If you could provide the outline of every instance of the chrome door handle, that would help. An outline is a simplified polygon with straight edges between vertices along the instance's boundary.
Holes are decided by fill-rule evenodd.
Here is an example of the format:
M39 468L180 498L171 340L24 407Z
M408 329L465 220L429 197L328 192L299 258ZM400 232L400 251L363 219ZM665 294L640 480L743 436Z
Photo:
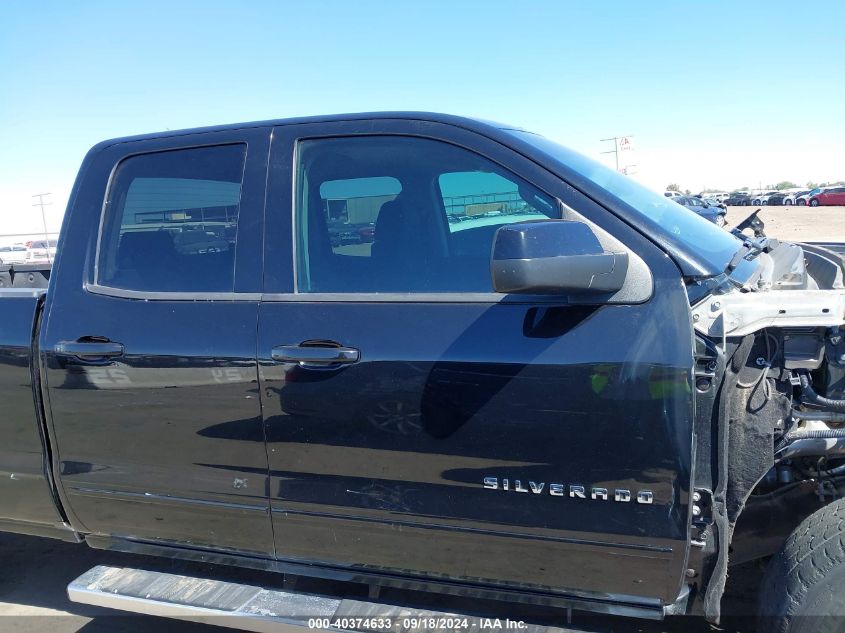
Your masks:
M276 361L291 363L297 363L304 366L323 366L341 364L349 364L357 362L360 358L360 353L357 349L345 347L289 345L273 347L271 353L271 358Z
M61 341L55 344L54 351L57 355L76 357L84 359L96 359L113 358L123 356L125 350L123 344L115 342L107 341L82 340L80 341Z

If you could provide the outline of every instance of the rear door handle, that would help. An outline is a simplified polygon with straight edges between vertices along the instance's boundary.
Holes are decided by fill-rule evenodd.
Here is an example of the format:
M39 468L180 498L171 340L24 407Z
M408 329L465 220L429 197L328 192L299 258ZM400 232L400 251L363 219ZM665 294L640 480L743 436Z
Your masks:
M88 340L79 340L75 341L59 341L54 347L54 351L57 355L62 356L76 357L83 359L99 359L114 358L123 356L124 352L124 348L123 344L110 341Z
M356 363L360 358L360 353L357 349L345 347L290 345L285 345L272 348L271 353L272 360L290 363L297 363L304 366L323 366Z

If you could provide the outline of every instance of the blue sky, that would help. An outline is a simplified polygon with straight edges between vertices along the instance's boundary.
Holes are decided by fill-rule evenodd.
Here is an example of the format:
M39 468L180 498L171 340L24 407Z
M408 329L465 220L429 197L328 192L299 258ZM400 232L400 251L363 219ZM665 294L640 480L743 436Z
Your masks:
M107 137L220 123L337 112L405 109L442 111L516 123L594 156L607 149L598 139L624 134L634 135L637 178L659 190L672 181L685 188L758 186L786 179L804 182L845 179L845 2L668 2L604 1L498 2L494 1L362 2L159 2L13 2L0 3L0 233L35 229L40 225L30 195L51 190L50 229L57 228L78 165L88 147Z

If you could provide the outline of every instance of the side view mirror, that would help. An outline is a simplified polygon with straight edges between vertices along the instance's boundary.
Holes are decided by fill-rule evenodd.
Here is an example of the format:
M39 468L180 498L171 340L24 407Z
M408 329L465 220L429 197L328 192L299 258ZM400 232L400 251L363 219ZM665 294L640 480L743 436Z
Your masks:
M624 252L606 252L589 226L583 222L562 220L521 222L500 227L495 234L491 263L491 271L494 289L498 293L579 295L612 293L621 289L625 281L628 268L628 254Z

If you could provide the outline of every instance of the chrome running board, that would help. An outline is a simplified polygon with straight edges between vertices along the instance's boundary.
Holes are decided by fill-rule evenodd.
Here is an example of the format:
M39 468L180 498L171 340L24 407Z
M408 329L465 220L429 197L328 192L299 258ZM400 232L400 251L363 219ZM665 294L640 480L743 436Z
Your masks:
M416 633L453 631L464 633L577 633L577 629L552 627L513 622L509 628L507 620L417 609L374 602L345 599L158 572L98 565L68 584L68 598L74 602L142 614L187 620L259 633L304 633L308 631L366 631L372 633Z

